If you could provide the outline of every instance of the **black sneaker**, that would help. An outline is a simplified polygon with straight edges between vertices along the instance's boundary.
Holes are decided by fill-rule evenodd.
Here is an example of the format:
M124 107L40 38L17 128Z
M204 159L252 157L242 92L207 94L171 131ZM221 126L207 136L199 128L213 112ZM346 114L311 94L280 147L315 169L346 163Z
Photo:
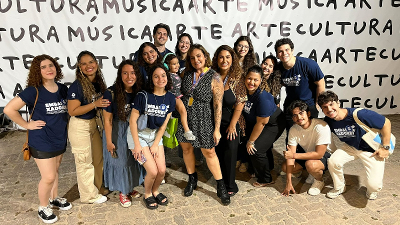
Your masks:
M67 203L67 199L58 197L56 198L52 201L49 200L49 203L51 207L57 207L61 210L68 210L72 208L72 204L68 202Z
M47 207L41 207L40 205L38 212L39 219L40 217L44 223L49 224L54 223L58 220L57 216L53 214L53 210L51 208Z

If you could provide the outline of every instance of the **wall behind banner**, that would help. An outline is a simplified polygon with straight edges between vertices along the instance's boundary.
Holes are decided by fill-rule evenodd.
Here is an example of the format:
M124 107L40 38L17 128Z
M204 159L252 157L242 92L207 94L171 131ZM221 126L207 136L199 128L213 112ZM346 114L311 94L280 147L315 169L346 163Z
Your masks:
M142 42L153 41L152 29L155 24L162 22L171 26L172 35L166 46L173 52L178 34L185 32L191 34L195 43L203 44L212 56L218 46L225 44L232 46L235 40L242 35L248 35L252 40L259 59L274 52L274 43L278 38L287 37L292 39L295 45L295 54L314 59L320 66L325 75L326 87L338 93L344 107L360 107L369 108L384 114L400 113L400 41L400 0L349 0L343 1L325 0L93 0L86 1L72 0L0 0L0 107L2 107L25 87L26 78L31 61L35 55L46 54L56 57L63 68L64 78L62 82L73 82L77 54L83 50L90 50L97 56L108 85L112 85L115 79L118 65L124 58L130 58Z

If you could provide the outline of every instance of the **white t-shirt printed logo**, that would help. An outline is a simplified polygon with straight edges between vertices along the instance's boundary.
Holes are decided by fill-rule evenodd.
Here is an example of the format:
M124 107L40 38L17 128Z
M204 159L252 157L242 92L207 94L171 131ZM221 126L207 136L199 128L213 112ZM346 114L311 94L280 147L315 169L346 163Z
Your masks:
M346 127L342 128L338 128L334 129L335 134L339 137L337 138L351 138L355 137L355 125L347 125Z
M166 109L169 109L169 105L162 104L161 107L157 105L149 104L148 105L148 111L147 111L149 116L164 117L165 117L168 110Z
M72 98L75 98L76 96L75 92L74 94L73 92L71 95Z
M66 113L67 111L67 104L66 100L63 99L59 102L45 103L46 110L46 114L55 114Z
M248 114L250 114L250 111L252 107L253 103L249 101L246 101L245 105L243 109L244 112Z
M295 76L283 79L283 83L287 86L299 86L300 84L301 79L301 75L299 74L297 75L295 75Z

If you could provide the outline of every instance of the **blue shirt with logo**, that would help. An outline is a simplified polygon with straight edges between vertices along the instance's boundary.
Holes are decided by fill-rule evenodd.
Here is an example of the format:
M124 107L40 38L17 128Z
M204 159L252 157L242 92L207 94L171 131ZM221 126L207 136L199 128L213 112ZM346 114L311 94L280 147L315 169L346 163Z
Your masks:
M175 97L171 92L167 92L164 96L157 96L152 93L147 92L147 107L148 123L147 128L153 129L157 129L162 126L165 120L168 113L173 112L175 109L176 102ZM141 94L145 91L138 93L135 98L133 102L133 108L139 111L140 114L144 114L146 102L145 95Z
M296 57L295 63L293 67L287 70L283 67L282 63L279 63L279 68L281 72L281 79L283 84L286 88L286 98L284 104L285 108L289 106L292 101L297 100L303 100L308 105L315 105L316 90L316 86L314 82L318 81L324 78L324 75L316 62L310 59L301 57Z
M70 86L68 90L68 100L78 100L81 102L81 106L83 106L91 103L86 100L84 96L82 87L79 81L75 80ZM97 110L93 109L92 110L82 115L75 116L77 117L77 118L90 120L96 116L96 111ZM92 83L94 86L96 92L96 96L92 96L92 101L96 100L101 96L101 92L100 87L97 83Z
M269 93L264 90L261 93L261 89L257 89L257 91L252 95L247 95L248 100L245 103L245 105L242 112L244 117L246 121L246 127L248 127L252 130L257 121L257 117L268 117L270 116L276 111L277 107L274 101L274 97Z
M362 141L362 137L366 132L356 122L353 117L353 113L356 108L346 108L348 114L342 121L337 121L328 117L324 119L328 124L332 132L342 141L346 143L351 146L355 147L356 149L371 152L375 152L363 139ZM385 117L373 111L365 109L357 111L357 115L360 121L371 128L382 129L385 122Z
M40 151L47 152L54 152L64 150L67 144L67 125L68 121L67 102L67 94L68 88L63 84L57 83L59 89L54 93L50 92L43 86L38 87L38 98L36 106L33 112L32 120L41 120L47 123L42 129L29 130L29 146L30 146ZM31 113L34 105L37 93L35 87L28 87L18 95L26 104L28 107L29 113Z

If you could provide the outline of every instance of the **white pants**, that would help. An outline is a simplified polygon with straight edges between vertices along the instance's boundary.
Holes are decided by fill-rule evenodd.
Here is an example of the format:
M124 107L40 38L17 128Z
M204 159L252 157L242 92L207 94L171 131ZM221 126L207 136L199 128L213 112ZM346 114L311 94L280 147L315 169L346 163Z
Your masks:
M338 149L333 153L328 161L328 166L334 185L334 189L338 190L344 187L345 183L343 169L344 164L358 158L361 159L366 172L366 176L367 180L366 185L367 190L369 193L373 192L377 192L381 190L383 185L383 178L384 174L385 160L380 160L375 157L369 157L373 154L370 152L362 151L343 143L342 149Z

